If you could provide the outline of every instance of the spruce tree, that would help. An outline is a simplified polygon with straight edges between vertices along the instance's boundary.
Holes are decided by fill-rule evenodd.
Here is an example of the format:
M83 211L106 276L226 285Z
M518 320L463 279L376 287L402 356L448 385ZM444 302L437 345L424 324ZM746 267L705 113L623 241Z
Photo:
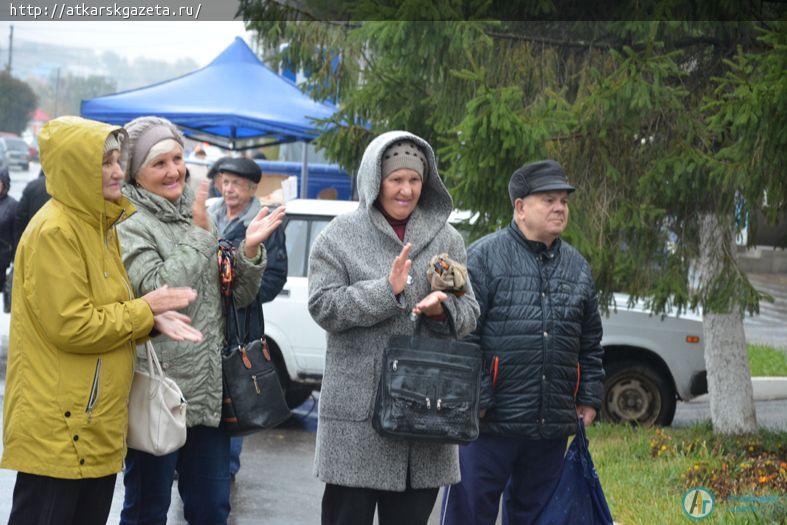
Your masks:
M564 236L590 261L603 304L609 306L613 292L629 293L632 301L642 298L655 314L704 309L704 339L713 426L720 433L753 432L756 424L743 328L743 313L754 314L764 296L756 291L736 264L734 236L759 213L772 220L787 208L787 133L787 24L780 22L690 21L536 22L504 21L518 15L495 4L469 1L433 3L428 9L411 2L362 3L276 2L243 0L240 10L273 60L311 73L303 88L317 99L338 99L340 108L317 143L349 171L355 169L368 142L383 130L404 129L426 138L438 151L440 169L458 208L479 212L473 235L481 235L509 223L512 214L506 188L511 172L524 163L550 157L560 162L578 191L572 196L570 225ZM727 20L747 2L717 3L689 14L695 18ZM545 1L523 7L554 14L569 2ZM362 21L367 18L406 19L423 21ZM466 21L458 18L487 19L499 15L500 20ZM325 22L317 18L351 20L347 22Z

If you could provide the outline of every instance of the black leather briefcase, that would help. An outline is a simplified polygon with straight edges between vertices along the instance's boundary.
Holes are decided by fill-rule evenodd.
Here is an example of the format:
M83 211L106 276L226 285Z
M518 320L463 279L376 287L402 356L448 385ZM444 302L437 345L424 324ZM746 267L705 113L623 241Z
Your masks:
M392 336L384 350L381 376L379 381L372 426L383 436L411 440L450 443L466 443L475 440L479 433L479 396L482 365L481 348L475 344L456 340L456 330L449 314L448 318L453 339L439 339L422 335L422 322L419 317L413 336Z

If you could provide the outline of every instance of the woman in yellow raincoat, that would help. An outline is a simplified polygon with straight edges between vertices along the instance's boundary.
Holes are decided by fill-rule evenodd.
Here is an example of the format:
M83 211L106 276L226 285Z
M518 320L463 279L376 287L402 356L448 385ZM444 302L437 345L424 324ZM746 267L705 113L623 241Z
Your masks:
M113 495L116 473L122 470L128 419L127 405L133 372L135 342L146 339L153 328L177 340L200 340L201 334L189 325L189 319L178 312L197 297L191 288L161 288L135 300L120 256L115 225L134 212L134 208L120 192L123 173L118 162L125 133L121 128L73 117L62 117L47 123L38 138L50 201L33 217L20 240L16 260L7 375L4 402L2 467L18 471L9 523L64 524L105 524Z

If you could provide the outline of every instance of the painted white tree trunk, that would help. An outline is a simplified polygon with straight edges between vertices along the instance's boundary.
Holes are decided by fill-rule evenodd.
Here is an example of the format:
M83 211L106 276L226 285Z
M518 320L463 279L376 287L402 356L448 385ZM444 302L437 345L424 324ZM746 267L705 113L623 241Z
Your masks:
M750 371L743 325L743 315L739 307L734 307L731 313L704 313L703 325L705 356L710 404L711 418L715 432L725 434L739 434L756 432L757 427ZM709 283L721 270L720 256L726 253L735 255L734 238L732 229L722 226L715 215L703 215L700 232L700 276L703 284Z

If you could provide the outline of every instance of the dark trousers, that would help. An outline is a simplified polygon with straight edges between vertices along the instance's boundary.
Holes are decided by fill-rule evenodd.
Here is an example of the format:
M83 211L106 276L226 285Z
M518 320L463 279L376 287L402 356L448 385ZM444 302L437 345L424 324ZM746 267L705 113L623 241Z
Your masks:
M121 525L150 525L166 523L170 503L174 471L178 471L178 489L183 502L185 519L191 525L221 525L226 523L230 512L229 436L221 429L202 426L189 428L185 445L177 451L167 455L157 457L134 449L129 449L126 457L124 478L125 492L124 506L121 515Z
M408 488L403 492L358 488L327 484L324 493L322 503L322 525L372 525L376 507L378 512L379 525L426 525L436 500L439 488L417 489Z
M102 525L106 524L110 509L115 485L116 475L97 478L75 479L63 479L18 472L13 494L13 500L8 525Z
M476 441L460 448L461 482L446 489L442 504L442 516L441 525L493 525L497 517L500 498L503 493L503 525L527 525L533 523L546 504L560 478L568 438L548 440L531 440L515 437L503 437L482 435Z

